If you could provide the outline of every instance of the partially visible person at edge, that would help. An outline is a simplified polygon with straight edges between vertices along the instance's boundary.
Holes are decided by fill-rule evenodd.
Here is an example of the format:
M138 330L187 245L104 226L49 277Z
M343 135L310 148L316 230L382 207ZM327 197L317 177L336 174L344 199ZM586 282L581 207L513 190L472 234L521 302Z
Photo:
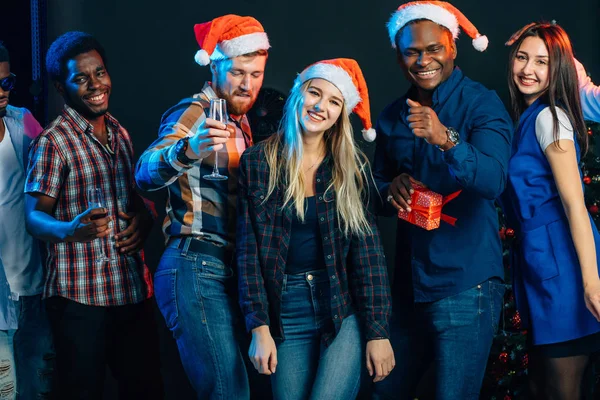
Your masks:
M530 349L529 379L532 399L580 399L582 392L582 378L592 353L600 350L600 283L597 252L600 236L585 206L582 177L578 164L582 153L586 152L588 135L584 123L579 96L577 74L570 41L565 31L557 24L533 23L522 28L507 43L511 48L509 58L509 85L513 118L518 124L509 165L507 190L501 198L508 225L515 229L516 239L512 246L513 285L518 311L527 330Z
M40 135L32 144L25 188L27 228L31 234L47 243L48 254L44 296L55 342L57 356L58 388L57 399L101 399L107 364L116 380L120 399L162 399L163 393L158 351L158 337L152 309L153 290L150 273L144 262L142 247L153 220L141 197L136 193L133 172L133 148L129 134L108 111L112 86L106 63L105 51L99 42L89 34L81 32L66 32L53 42L47 53L46 67L52 81L65 102L64 110ZM98 189L106 200L103 207L92 206L89 189Z
M246 354L248 340L244 333L237 298L237 280L235 276L235 223L237 192L237 172L240 156L252 143L252 135L246 114L255 102L262 85L270 44L263 27L256 19L247 16L225 15L208 22L195 25L194 30L200 50L196 53L196 62L202 66L211 64L212 82L206 82L201 92L182 100L163 114L158 138L142 155L137 165L136 178L138 186L145 191L168 189L167 215L163 227L167 245L155 275L157 301L166 323L175 338L186 374L200 399L248 399L251 388L253 397L264 398L263 390L268 392L268 380L251 371L250 387L245 364L249 364ZM219 122L207 115L211 99L225 99L229 115L226 123ZM218 151L218 170L227 180L213 181L202 178L212 172Z
M367 159L355 146L349 115L353 110L362 118L366 133L373 140L374 131L371 127L367 87L358 64L353 59L335 59L318 62L305 69L296 80L286 103L280 130L270 138L245 152L240 160L237 242L240 300L248 331L253 332L249 355L258 372L272 376L273 396L276 400L309 399L354 399L358 392L363 364L376 382L384 379L395 366L388 330L391 302L386 264L374 216L367 208L369 197L378 197L368 190L372 179Z
M461 12L445 1L419 1L401 5L388 22L389 38L397 53L398 63L411 86L405 95L391 103L381 114L377 123L378 137L374 161L374 176L382 198L388 199L384 214L395 215L399 210L412 211L411 196L414 184L422 185L443 196L462 191L458 196L444 206L443 213L458 219L455 226L442 222L439 228L428 231L399 219L398 226L395 278L392 291L394 302L391 326L391 340L399 362L388 379L375 385L376 397L382 399L415 398L417 387L427 387L437 399L478 399L491 344L498 325L504 291L502 254L495 200L505 188L513 125L499 97L492 91L465 76L454 63L457 56L456 39L461 28L472 38L474 47L482 52L487 46L487 41ZM418 382L427 377L433 381Z
M44 272L40 254L39 242L30 236L25 227L25 197L23 190L28 159L29 144L43 129L27 109L8 105L10 93L16 82L16 76L10 72L10 62L8 50L0 43L0 361L0 393L7 398L20 399L49 398L52 394L55 358L50 327L42 299Z
M594 84L589 76L588 76L584 67L576 58L575 63L577 71L579 86L581 104L583 115L585 120L595 121L600 123L600 87Z

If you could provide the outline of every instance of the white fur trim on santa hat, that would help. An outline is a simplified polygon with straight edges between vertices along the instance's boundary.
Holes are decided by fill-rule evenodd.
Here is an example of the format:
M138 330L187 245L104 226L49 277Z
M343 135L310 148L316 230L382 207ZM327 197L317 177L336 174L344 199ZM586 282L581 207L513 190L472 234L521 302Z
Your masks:
M270 46L266 32L256 32L249 34L240 36L232 39L219 42L210 57L211 61L219 60L228 58L232 58L260 50L268 50Z
M398 31L411 21L421 19L426 19L432 21L449 29L452 34L454 39L458 37L460 30L459 24L454 14L442 7L429 3L411 5L395 12L387 24L388 32L393 48L397 48L395 41Z
M320 78L328 81L335 85L342 93L348 114L350 114L355 107L361 100L359 93L350 76L343 68L336 65L325 63L318 63L309 67L300 74L296 80L300 85L308 80Z
M371 128L369 129L364 129L361 131L363 136L363 139L368 142L373 142L376 138L376 133L375 129Z

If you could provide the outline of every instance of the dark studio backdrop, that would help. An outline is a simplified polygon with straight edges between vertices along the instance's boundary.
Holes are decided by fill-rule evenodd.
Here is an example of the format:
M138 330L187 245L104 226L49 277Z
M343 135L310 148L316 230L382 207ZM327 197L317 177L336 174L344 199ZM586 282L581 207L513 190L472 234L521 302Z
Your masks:
M84 30L96 36L106 49L113 86L110 111L130 132L138 156L154 140L162 113L181 98L199 92L205 80L210 80L209 68L197 66L193 57L198 48L193 35L193 25L227 13L255 16L262 24L270 37L271 47L263 88L273 88L287 94L296 75L307 65L317 60L340 57L355 58L361 66L369 87L373 122L387 104L405 92L408 86L398 66L384 24L401 2L388 0L323 0L311 2L295 2L287 0L236 0L232 1L152 0L48 0L42 8L42 26L46 27L45 48L59 35L68 30ZM453 2L490 40L490 47L483 54L474 50L469 37L462 33L459 39L457 65L470 77L497 91L507 105L506 71L508 50L503 44L511 34L526 23L537 20L555 20L567 30L573 42L576 53L596 82L600 83L600 30L597 25L600 14L600 0L579 0L566 2L537 0L505 1L458 0ZM0 35L11 53L13 70L19 77L18 91L11 99L11 104L36 108L29 87L31 80L30 2L26 0L2 0ZM161 317L157 312L161 335L161 348L167 399L191 398L191 393L178 360L177 350ZM150 269L155 270L163 248L163 239L160 228L164 212L164 192L153 194L160 216L145 249ZM50 86L45 109L37 107L36 115L42 124L54 118L62 107L61 99ZM395 249L395 220L382 218L380 225L389 263L393 266ZM355 127L359 144L371 157L375 146L360 140L358 118Z

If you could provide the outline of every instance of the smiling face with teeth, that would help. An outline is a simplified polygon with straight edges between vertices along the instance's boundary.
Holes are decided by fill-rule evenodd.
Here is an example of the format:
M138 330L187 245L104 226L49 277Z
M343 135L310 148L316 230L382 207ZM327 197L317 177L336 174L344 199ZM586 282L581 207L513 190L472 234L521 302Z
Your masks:
M335 85L324 79L317 78L311 80L303 94L303 99L300 111L300 123L302 128L303 134L308 134L321 135L329 129L336 123L342 112L344 103L343 97L341 92Z
M512 70L513 80L518 90L522 93L525 104L530 105L548 89L549 85L549 55L548 50L544 42L540 37L535 36L531 36L524 39L514 57L512 63Z
M398 61L407 79L417 88L420 102L426 104L431 100L432 92L452 74L457 53L455 44L451 34L447 29L429 20L418 20L408 24L398 32L396 39Z
M111 90L111 80L101 56L95 49L78 55L67 61L65 68L66 71L64 83L58 81L56 84L57 89L63 96L66 103L84 117L91 121L95 120L102 116L107 112Z

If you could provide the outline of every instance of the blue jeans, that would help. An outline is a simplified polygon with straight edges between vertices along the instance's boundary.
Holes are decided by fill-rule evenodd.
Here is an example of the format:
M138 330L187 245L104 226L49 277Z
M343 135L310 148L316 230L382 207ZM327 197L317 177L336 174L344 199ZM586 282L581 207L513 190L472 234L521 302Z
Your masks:
M45 309L40 295L21 296L14 304L18 321L18 330L0 330L0 397L14 399L43 399L50 398L53 389L55 366L55 355L50 326Z
M246 399L250 398L248 378L240 347L244 334L241 318L241 312L237 303L237 283L231 265L226 265L216 257L190 251L187 245L180 249L172 242L163 255L154 277L156 300L163 316L177 343L182 363L188 377L199 399Z
M45 306L40 295L22 296L14 303L19 317L18 328L14 334L14 357L16 365L17 389L17 399L39 399L50 398L53 389L55 374L55 354L52 333Z
M2 399L12 400L16 399L16 376L14 356L14 336L15 330L0 330L0 391Z
M276 372L272 377L274 400L293 400L312 399L343 400L354 399L358 393L365 346L357 317L352 315L344 319L340 331L329 346L325 347L321 340L321 331L334 328L331 318L329 281L327 270L306 272L302 274L284 276L281 311L281 317L284 339L277 347L278 355L278 363Z
M505 286L497 279L493 279L457 294L434 302L413 304L395 302L391 323L391 341L396 357L396 366L390 375L382 382L375 384L375 399L412 399L419 394L423 395L423 388L438 400L478 400L480 390L493 338L497 330L501 311ZM420 382L426 372L434 382Z

